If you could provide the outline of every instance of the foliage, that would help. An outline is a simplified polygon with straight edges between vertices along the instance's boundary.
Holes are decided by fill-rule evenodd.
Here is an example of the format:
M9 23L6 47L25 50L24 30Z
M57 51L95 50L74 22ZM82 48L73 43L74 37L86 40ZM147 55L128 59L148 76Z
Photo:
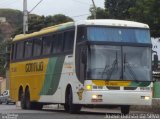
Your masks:
M105 9L98 7L96 9L96 19L101 19L108 18L108 13ZM91 16L88 17L88 19L94 19L94 11L95 13L94 7L91 7L90 10Z
M5 77L6 71L7 66L6 68L5 66L7 63L7 58L6 60L7 55L6 57L7 52L6 54L6 48L9 46L10 42L11 41L4 41L0 43L0 77Z
M135 6L135 0L105 0L105 8L108 12L109 18L114 19L129 19L130 17L129 9L134 6Z
M159 15L160 11L160 1L158 0L136 0L136 4L135 7L130 8L129 13L130 11L130 18L131 20L135 20L141 22L146 23L150 26L151 30L151 36L154 37L160 37L160 13Z
M134 6L135 6L136 0L105 0L104 4L105 8L103 9L104 8L99 8L98 6L97 11L96 13L98 17L96 18L100 19L98 18L105 19L107 18L112 19L129 19L130 17L129 9ZM91 7L90 10L91 16L88 17L91 19L93 19L94 11L93 7Z
M30 33L35 32L41 30L43 28L54 25L67 22L72 21L73 21L71 18L61 14L59 14L52 16L45 16L47 17L43 16L39 16L34 14L30 14L29 16L28 33ZM23 30L22 26L18 28L15 32L13 36L18 34L22 34Z
M22 26L23 22L23 13L22 12L18 10L8 9L0 9L0 17L5 17L8 23L9 22L13 27L17 27Z
M0 42L3 41L4 33L3 35L1 28L0 30Z

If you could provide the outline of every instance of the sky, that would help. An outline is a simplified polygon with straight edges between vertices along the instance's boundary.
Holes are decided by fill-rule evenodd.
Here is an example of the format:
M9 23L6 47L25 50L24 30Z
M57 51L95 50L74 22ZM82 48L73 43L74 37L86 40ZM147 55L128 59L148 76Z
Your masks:
M92 5L92 0L44 0L30 13L35 14L42 15L49 16L47 15L63 14L72 18L76 21L81 20L83 20L87 18L90 14L89 9ZM23 0L0 0L0 8L6 8L17 9L22 11L23 9ZM28 11L32 11L30 10L41 0L27 0L27 7ZM104 0L94 0L97 7L104 7Z

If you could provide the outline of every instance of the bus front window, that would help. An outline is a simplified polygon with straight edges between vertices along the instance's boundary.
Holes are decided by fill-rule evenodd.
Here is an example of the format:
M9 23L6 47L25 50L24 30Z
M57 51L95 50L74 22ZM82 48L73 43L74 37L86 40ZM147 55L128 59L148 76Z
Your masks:
M151 81L151 75L150 77L151 68L150 64L151 60L151 55L150 48L140 47L120 46L116 46L96 45L92 45L90 48L88 61L87 68L87 79L96 80L123 80L142 81Z
M109 80L116 79L114 80L122 78L121 71L122 73L121 56L121 47L119 46L106 46L92 45L90 48L88 63L88 72L87 74L88 78L97 80L98 79L102 79L106 80L111 79Z

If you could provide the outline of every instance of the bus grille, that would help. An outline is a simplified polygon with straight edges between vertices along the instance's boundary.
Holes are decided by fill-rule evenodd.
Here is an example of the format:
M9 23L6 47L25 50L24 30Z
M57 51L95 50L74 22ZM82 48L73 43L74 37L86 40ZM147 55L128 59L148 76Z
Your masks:
M107 86L107 89L112 90L120 90L120 87L112 86Z
M106 85L107 89L112 90L120 90L120 87L116 86L107 86ZM126 90L136 90L138 88L136 87L124 87L121 89Z
M136 87L124 87L124 90L136 90L138 88Z

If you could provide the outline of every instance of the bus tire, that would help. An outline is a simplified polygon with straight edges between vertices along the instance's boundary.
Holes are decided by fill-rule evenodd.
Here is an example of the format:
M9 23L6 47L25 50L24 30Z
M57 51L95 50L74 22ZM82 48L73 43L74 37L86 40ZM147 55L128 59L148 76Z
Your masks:
M124 116L125 115L129 114L130 108L130 106L128 105L123 105L125 106L121 106L121 112Z
M26 109L26 102L25 104L26 100L25 102L25 97L24 93L22 93L20 101L21 103L21 109Z
M73 104L73 95L71 87L68 95L68 97L69 109L69 113L79 113L81 109L81 105Z
M29 109L27 110L31 109L30 94L30 92L28 88L27 88L25 92L25 101L26 109Z
M69 107L68 103L65 103L64 106L65 111L68 112L69 112Z

